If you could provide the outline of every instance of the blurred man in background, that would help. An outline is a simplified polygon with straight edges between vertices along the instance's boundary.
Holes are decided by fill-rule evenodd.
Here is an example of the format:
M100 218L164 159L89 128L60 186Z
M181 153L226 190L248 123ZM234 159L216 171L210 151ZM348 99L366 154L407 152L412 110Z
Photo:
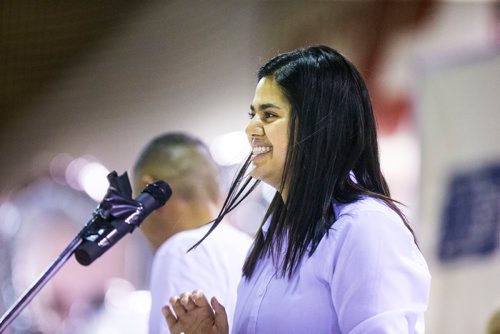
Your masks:
M500 309L497 309L491 316L489 319L487 330L487 334L500 334Z
M200 289L208 296L220 295L226 305L230 324L235 306L237 286L240 279L242 266L251 241L250 237L224 222L204 243L188 253L187 250L204 236L210 226L206 224L216 217L220 202L220 196L218 168L210 155L208 148L198 139L183 133L168 133L152 140L139 155L134 167L134 188L137 193L147 184L159 180L164 180L171 186L173 194L166 205L152 213L141 225L141 229L151 245L155 254L152 267L150 288L152 297L152 304L149 323L149 334L169 333L161 312L162 306L167 304L170 297L185 291Z

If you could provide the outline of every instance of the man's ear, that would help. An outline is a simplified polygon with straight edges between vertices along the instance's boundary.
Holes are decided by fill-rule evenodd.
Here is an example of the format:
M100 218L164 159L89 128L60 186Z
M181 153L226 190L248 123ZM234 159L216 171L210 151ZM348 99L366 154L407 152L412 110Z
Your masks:
M143 188L148 184L154 183L154 182L160 180L153 177L148 174L143 174L140 180L143 186ZM163 206L153 211L150 215L161 215L162 212L165 211L168 206L166 205ZM171 202L173 198L171 196L169 200ZM141 188L140 192L142 190Z
M134 179L133 190L134 196L138 196L145 188L147 184L153 183L155 180L154 178L147 174L143 174L139 176L139 179Z
M147 174L145 174L141 176L141 182L145 184L145 185L155 182L153 181L157 181L154 178Z

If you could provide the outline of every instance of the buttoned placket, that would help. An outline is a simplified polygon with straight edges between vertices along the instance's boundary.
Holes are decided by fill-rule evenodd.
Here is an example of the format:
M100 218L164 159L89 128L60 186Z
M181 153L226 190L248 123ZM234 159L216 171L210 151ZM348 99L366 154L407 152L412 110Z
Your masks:
M275 275L275 270L273 265L269 265L269 263L265 263L267 264L262 268L262 272L259 274L258 279L255 285L256 289L256 296L255 301L252 305L249 316L250 320L249 322L248 333L257 333L257 325L259 318L259 313L269 285Z
M257 277L257 281L255 285L256 289L256 296L255 303L252 304L252 308L250 311L249 317L250 319L248 329L248 333L257 333L257 325L259 317L259 313L265 296L266 296L267 289L272 280L276 275L276 270L272 260L268 259L264 259L258 269L260 269L260 273L255 273ZM271 218L269 218L262 227L262 232L265 239L267 236Z

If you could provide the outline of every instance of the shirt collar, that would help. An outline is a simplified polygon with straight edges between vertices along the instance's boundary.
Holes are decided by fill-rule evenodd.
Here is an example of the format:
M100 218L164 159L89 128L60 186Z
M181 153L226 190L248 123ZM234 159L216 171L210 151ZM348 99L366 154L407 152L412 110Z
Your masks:
M261 230L265 239L267 236L271 221L271 217L273 216L271 216L265 221L266 222L262 225Z

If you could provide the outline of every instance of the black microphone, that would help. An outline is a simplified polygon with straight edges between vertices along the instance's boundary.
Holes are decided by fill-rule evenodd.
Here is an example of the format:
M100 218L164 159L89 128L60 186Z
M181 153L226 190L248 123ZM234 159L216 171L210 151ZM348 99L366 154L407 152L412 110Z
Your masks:
M115 244L119 240L125 235L134 231L151 212L163 206L170 197L172 193L170 186L165 181L158 181L152 184L147 185L141 194L135 199L123 194L118 187L114 187L110 177L116 177L116 172L114 176L110 174L108 177L111 185L107 194L101 203L94 212L94 216L80 233L83 241L74 252L78 262L83 265L89 265ZM128 179L125 174L126 182L128 184Z

